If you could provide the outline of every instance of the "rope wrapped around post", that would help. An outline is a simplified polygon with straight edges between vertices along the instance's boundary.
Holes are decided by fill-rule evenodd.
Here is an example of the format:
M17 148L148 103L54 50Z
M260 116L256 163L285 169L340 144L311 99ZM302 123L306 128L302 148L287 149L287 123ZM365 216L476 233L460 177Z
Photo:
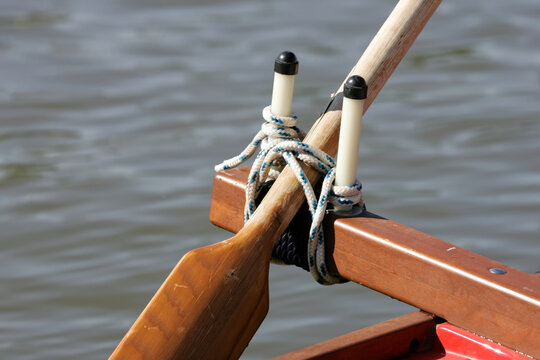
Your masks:
M293 114L287 117L283 116L279 117L271 113L271 106L266 106L261 113L265 121L262 125L260 131L256 134L252 140L240 154L221 163L215 166L214 169L217 172L236 167L248 160L255 152L259 146L264 150L273 146L284 140L301 140L306 135L303 131L297 127L297 117ZM269 176L273 179L277 178L284 164L275 162L272 166Z
M247 222L256 209L256 199L266 181L274 178L283 167L282 159L289 165L303 189L312 220L308 238L307 257L309 270L315 280L320 283L326 285L344 282L342 278L330 274L326 263L324 238L322 222L329 202L334 205L350 205L357 204L361 209L365 209L362 193L362 186L358 181L350 186L334 186L335 172L335 160L320 149L301 142L302 132L296 126L297 116L281 117L272 114L269 106L263 110L263 117L266 121L250 143L240 154L215 166L215 170L219 171L235 167L247 161L255 152L260 144L261 148L252 166L246 186L246 200L244 212L244 222ZM316 169L325 175L318 199L314 190L301 167L300 162Z

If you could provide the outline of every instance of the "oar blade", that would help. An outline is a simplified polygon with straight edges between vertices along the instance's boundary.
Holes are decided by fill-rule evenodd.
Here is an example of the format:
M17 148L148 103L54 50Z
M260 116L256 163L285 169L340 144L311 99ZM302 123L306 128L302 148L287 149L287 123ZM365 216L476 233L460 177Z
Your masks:
M262 252L262 247L253 246L255 241L244 241L241 234L223 242L188 252L174 268L111 356L111 359L230 359L239 357L268 312L268 273L269 259Z

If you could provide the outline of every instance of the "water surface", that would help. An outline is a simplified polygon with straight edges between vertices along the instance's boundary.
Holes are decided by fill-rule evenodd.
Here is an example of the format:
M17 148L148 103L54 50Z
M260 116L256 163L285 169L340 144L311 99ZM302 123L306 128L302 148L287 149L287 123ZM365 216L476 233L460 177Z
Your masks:
M249 1L127 1L38 0L21 2L0 2L0 280L0 354L9 359L91 359L107 357L176 262L186 251L225 239L229 234L208 224L208 213L214 164L239 151L260 126L260 110L270 102L273 60L281 50L293 50L301 61L293 107L305 129L309 128L393 7L394 2ZM495 1L488 4L463 1L444 2L365 117L361 143L358 175L363 184L369 210L527 272L540 271L540 155L540 4L533 0ZM409 312L415 309L355 284L321 287L312 281L309 274L294 268L272 266L270 284L271 306L269 315L245 353L244 359L264 359Z

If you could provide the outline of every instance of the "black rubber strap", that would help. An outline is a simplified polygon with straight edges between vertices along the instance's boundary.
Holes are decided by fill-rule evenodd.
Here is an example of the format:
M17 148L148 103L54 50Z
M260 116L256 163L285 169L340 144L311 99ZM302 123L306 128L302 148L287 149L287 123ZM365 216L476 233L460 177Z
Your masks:
M288 265L295 265L309 272L307 256L307 251L309 232L312 220L307 203L304 201L299 210L284 232L273 247L272 257ZM257 198L257 205L261 202L273 183L273 181L267 181L262 186L262 188ZM315 188L316 193L320 191L320 185Z

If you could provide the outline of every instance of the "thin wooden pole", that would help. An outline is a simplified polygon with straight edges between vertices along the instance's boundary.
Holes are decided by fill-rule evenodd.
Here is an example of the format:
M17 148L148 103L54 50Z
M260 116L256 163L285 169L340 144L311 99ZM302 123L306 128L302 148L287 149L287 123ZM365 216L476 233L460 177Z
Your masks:
M110 359L234 359L240 356L266 315L268 308L268 272L271 253L274 243L292 219L303 201L302 193L293 173L286 167L251 219L237 235L220 243L191 251L182 258L161 286L113 353ZM370 90L364 112L368 107L412 44L439 4L441 0L402 0L397 5L351 73L365 78ZM328 110L316 123L306 138L306 142L322 149L331 155L335 155L341 114L339 96L332 103ZM307 170L307 174L313 181L317 176L316 172Z

